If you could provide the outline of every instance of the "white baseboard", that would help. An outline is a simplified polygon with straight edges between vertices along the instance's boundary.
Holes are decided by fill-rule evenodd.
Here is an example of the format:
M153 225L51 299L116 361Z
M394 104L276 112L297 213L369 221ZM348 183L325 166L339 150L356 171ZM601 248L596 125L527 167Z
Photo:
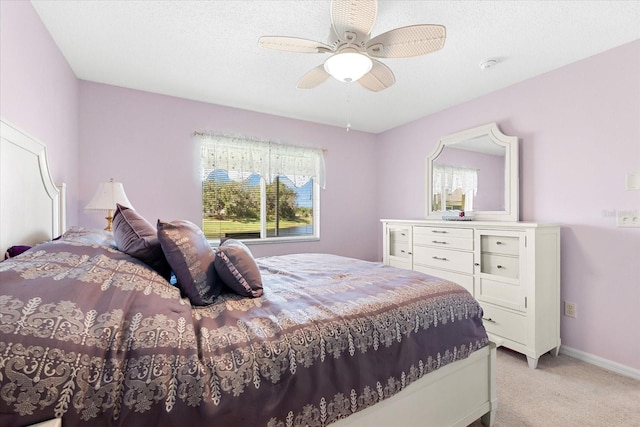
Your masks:
M588 353L563 345L560 348L560 353L567 356L586 362L623 375L629 377L640 380L640 370L635 369Z

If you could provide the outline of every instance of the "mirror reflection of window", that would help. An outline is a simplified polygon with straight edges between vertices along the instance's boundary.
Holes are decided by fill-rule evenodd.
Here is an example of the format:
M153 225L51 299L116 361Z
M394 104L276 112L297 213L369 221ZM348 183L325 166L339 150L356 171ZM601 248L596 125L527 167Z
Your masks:
M433 162L433 168L440 167L447 167L472 170L476 171L474 191L472 198L468 203L465 199L464 209L459 209L467 211L499 211L505 209L505 148L492 143L482 143L477 139L464 141L465 147L460 147L463 143L446 146ZM467 200L470 193L465 185L454 185L448 187L448 193L452 193L457 188L461 188ZM433 210L437 211L446 209L450 210L458 208L442 204L436 206L434 197L434 205ZM440 189L434 187L434 196ZM474 150L470 149L473 145Z
M473 211L473 201L478 189L478 169L460 167L448 165L434 165L433 174L433 180L434 210L454 210Z

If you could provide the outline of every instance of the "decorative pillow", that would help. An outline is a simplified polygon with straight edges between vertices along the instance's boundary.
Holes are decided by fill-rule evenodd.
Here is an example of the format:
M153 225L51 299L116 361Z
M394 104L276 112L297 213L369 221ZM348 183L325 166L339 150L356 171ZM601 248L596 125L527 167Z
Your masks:
M249 248L245 244L238 240L230 238L222 238L219 246L223 247L227 247L234 246L244 249L251 258L254 258L252 253Z
M230 239L223 242L217 249L215 256L215 269L217 274L224 284L240 295L251 297L260 297L263 293L263 287L260 272L253 256L247 246L236 240Z
M10 258L15 257L27 251L27 250L31 249L31 246L25 245L16 245L18 246L13 246L7 249L6 253L4 258L5 260Z
M157 236L156 228L133 209L117 204L113 222L113 233L116 245L119 250L141 260L158 272L162 276L168 280L171 275L171 269L166 259Z
M212 295L219 296L222 292L224 287L224 283L220 278L215 268L215 261L211 262L207 270L207 276L206 281L208 289L209 288Z
M221 284L207 283L207 274L216 254L209 244L199 227L189 221L181 220L169 222L158 220L157 227L158 238L166 258L177 279L177 285L190 300L193 305L210 305L221 292Z

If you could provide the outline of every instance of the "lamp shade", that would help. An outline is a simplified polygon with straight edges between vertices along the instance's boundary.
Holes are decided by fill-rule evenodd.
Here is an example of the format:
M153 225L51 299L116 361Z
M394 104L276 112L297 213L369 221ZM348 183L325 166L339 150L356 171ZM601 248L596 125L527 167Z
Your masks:
M349 82L356 81L371 70L373 64L371 59L367 56L360 53L355 49L347 48L327 59L324 64L325 71L338 80L344 82Z
M116 209L116 203L130 208L134 208L124 192L123 184L119 182L114 182L112 178L110 181L101 183L92 199L85 207L86 210L112 210Z

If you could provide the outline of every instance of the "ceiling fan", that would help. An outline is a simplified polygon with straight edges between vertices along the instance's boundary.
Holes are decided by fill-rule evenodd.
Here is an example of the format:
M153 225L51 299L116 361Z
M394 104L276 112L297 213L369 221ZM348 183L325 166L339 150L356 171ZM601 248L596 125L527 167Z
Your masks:
M371 31L377 16L377 0L331 0L330 7L332 35L328 44L302 38L283 36L262 36L258 42L260 47L299 53L327 53L332 54L324 63L306 73L297 83L297 88L306 89L314 88L332 76L343 82L357 81L366 89L377 92L392 86L395 82L395 77L390 68L374 58L403 58L417 56L437 51L443 47L446 36L446 28L441 25L422 24L397 28L371 38Z

